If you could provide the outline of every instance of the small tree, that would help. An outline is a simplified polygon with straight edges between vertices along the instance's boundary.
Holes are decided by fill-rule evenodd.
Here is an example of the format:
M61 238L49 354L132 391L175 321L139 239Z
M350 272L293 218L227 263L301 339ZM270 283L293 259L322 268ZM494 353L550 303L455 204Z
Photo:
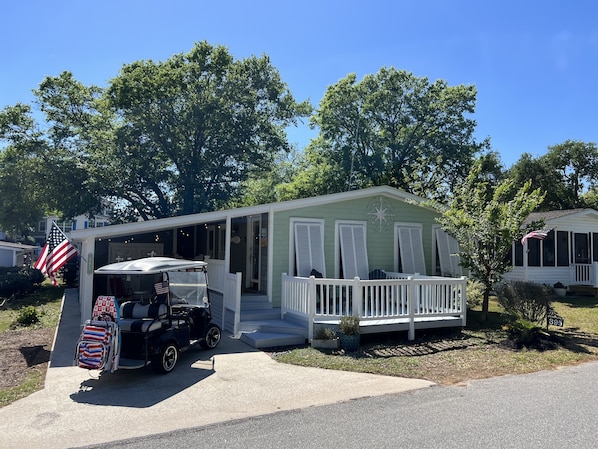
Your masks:
M460 256L462 265L471 270L472 275L484 284L482 307L482 319L487 320L490 291L510 267L510 262L506 258L515 240L519 239L540 223L532 223L524 228L523 224L528 215L543 201L544 195L539 189L531 191L531 183L527 183L517 192L511 180L498 181L490 179L482 174L481 164L477 163L474 167L465 182L457 192L450 206L438 220L444 230L456 238L460 246Z

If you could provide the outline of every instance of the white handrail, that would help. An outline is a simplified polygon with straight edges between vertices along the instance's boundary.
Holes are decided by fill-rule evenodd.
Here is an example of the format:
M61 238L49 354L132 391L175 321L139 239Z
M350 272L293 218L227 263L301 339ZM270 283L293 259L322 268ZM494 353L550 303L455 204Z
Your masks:
M313 323L315 318L321 318L340 321L341 316L356 315L362 320L372 320L381 321L398 318L407 320L409 324L408 339L414 339L416 319L427 318L460 317L463 327L466 323L466 277L452 278L412 275L405 277L395 276L391 279L369 280L362 280L357 277L351 280L339 279L294 277L283 274L282 283L282 300L281 304L282 314L289 312L307 317L310 324L309 339L313 337Z

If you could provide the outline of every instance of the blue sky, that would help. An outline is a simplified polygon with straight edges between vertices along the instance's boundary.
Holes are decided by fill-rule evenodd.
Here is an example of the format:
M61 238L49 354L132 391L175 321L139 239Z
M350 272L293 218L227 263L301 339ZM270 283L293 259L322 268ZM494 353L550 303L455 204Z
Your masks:
M327 87L354 71L359 79L385 66L407 70L418 76L446 80L449 85L472 84L478 88L478 100L474 117L478 123L476 138L490 137L493 149L499 152L505 165L510 166L524 151L539 157L550 146L572 139L598 143L598 3L587 0L535 1L396 0L208 1L197 0L141 1L22 0L4 4L0 22L1 53L0 64L0 108L20 102L31 103L32 91L44 78L69 70L81 82L105 87L124 64L143 59L164 60L172 55L189 51L196 41L225 45L236 58L267 54L298 101L308 99L317 107ZM302 148L314 134L304 127L289 133L290 140Z

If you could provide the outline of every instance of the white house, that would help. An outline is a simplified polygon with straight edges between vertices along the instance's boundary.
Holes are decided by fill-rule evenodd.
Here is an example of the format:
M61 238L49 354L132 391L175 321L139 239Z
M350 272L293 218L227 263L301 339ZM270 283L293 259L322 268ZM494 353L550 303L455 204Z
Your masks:
M505 280L515 280L530 281L550 285L560 282L573 290L587 287L598 288L598 211L591 209L572 209L532 213L525 222L529 223L538 220L544 220L547 237L543 239L530 238L523 244L515 241L510 256L513 270L505 274Z

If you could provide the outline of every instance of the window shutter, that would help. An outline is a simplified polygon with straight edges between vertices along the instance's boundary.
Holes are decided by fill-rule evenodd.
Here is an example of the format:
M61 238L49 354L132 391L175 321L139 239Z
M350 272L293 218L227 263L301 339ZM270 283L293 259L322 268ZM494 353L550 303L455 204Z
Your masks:
M351 279L357 276L361 279L369 279L369 274L365 230L365 226L360 224L340 224L339 229L341 252L341 257L343 269L343 277L346 279Z
M303 277L309 277L313 268L325 276L325 267L322 223L313 223L299 222L295 224L294 234L295 240L295 247L296 267L297 275Z
M462 276L462 270L460 265L459 250L459 246L455 238L450 235L440 228L436 228L436 235L437 247L440 263L441 275L446 276Z
M399 248L403 272L411 274L417 273L425 275L426 273L425 260L423 250L423 244L421 230L419 227L398 227Z

